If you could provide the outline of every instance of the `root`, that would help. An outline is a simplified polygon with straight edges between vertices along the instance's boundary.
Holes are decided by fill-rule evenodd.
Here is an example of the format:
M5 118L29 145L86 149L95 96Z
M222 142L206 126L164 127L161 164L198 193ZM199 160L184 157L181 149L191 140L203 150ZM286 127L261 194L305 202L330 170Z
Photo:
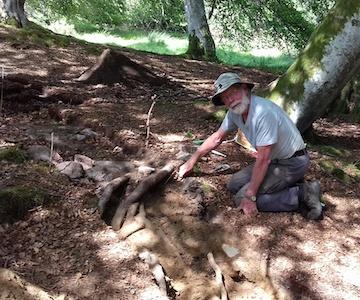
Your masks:
M212 253L210 251L207 256L208 258L208 260L215 273L215 278L216 282L221 294L221 300L229 300L228 295L223 279L223 275L220 268L216 263Z

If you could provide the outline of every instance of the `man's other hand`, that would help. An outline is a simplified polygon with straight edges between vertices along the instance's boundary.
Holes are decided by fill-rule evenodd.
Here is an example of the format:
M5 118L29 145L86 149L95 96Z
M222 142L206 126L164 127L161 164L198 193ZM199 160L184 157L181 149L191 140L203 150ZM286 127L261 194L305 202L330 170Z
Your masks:
M256 207L256 202L251 201L250 199L244 198L241 201L239 208L240 209L242 209L245 215L250 216L254 216L258 214L257 205Z

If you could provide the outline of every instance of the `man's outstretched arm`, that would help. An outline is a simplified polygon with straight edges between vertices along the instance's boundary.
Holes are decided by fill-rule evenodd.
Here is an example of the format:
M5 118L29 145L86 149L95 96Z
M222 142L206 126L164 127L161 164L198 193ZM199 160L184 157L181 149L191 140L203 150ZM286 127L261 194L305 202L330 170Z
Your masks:
M193 168L196 163L200 158L208 153L212 150L219 146L226 136L227 135L227 131L226 131L221 128L219 128L216 132L209 136L204 142L191 157L188 161L181 166L179 170L179 176L180 180L182 178L191 172Z

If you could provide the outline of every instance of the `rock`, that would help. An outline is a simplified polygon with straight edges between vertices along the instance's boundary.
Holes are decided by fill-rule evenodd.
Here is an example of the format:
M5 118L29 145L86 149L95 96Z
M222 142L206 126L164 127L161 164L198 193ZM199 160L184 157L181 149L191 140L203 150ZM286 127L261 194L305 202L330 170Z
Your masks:
M176 156L176 159L186 161L191 157L191 154L187 152L182 150L183 151L178 152Z
M49 162L50 160L50 150L48 147L41 145L32 145L34 146L30 146L27 151L30 158L36 161L44 161ZM62 162L63 159L62 158L57 152L53 152L52 161L58 163Z
M239 250L226 244L224 244L223 243L222 248L226 255L230 258L234 257L240 253Z
M85 171L93 167L95 162L94 160L84 155L76 154L74 157L74 161L80 163Z
M220 164L216 166L215 169L216 172L223 172L228 170L231 169L231 166L227 164Z
M148 175L152 173L156 170L155 168L143 165L138 167L138 172L143 175Z
M85 171L87 177L97 182L106 181L110 181L118 177L120 177L124 175L129 172L132 168L133 167L130 163L126 162L103 161L96 161L93 167Z
M84 176L84 170L81 164L81 163L73 161L66 161L56 165L57 169L61 172L60 173L67 175L69 178L74 179L80 178Z
M82 135L86 136L88 138L95 138L95 137L99 135L96 132L89 128L87 128L83 129L80 133Z
M82 141L86 140L87 137L85 135L77 134L76 133L75 138L77 141Z

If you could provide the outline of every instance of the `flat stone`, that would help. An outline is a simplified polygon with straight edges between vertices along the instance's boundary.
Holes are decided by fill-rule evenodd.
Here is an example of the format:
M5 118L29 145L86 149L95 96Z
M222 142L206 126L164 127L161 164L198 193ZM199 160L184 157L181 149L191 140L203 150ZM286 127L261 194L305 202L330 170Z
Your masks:
M234 257L240 253L240 251L236 248L230 246L226 244L224 244L223 243L222 248L226 255L230 258Z
M84 155L76 154L74 157L74 161L80 163L85 171L93 167L95 162L94 160L89 157L88 157Z
M82 166L80 163L72 161L66 161L56 165L57 169L61 172L60 173L67 175L69 178L74 179L75 179L83 177L84 173L84 171Z
M50 160L50 149L47 147L43 145L33 145L28 148L27 152L30 158L36 161L44 161L49 162ZM56 162L60 162L63 160L61 156L56 152L53 152L52 161Z

